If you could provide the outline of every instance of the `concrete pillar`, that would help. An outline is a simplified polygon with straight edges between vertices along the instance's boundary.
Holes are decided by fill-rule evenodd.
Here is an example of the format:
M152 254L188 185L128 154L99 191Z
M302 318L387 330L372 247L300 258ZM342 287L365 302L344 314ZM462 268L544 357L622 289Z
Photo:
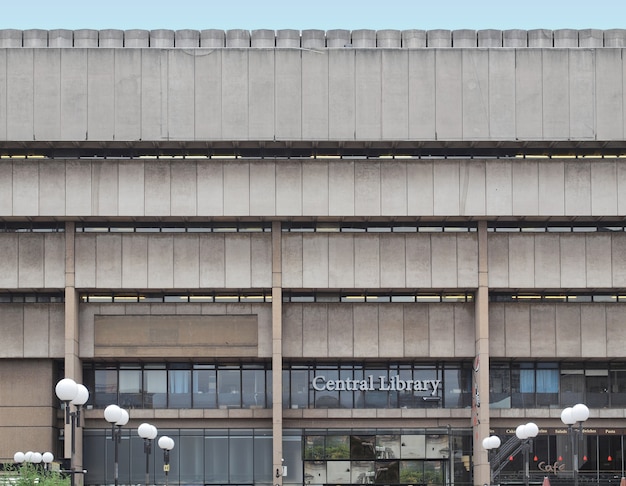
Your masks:
M622 47L626 46L626 29L612 29L604 31L604 47Z
M509 30L503 30L503 47L528 47L528 34L526 30L514 29Z
M324 30L312 29L302 30L301 47L309 49L321 49L326 47L326 39Z
M591 48L602 47L604 46L604 40L603 31L599 29L584 29L578 31L579 47Z
M226 30L226 47L250 47L250 34L249 30L237 29Z
M175 46L175 34L173 30L165 29L159 29L155 30L151 30L149 34L149 47L166 48L170 48Z
M58 48L66 48L74 46L73 37L73 31L65 29L57 29L48 31L48 46Z
M328 30L326 33L326 43L327 47L332 48L351 46L351 42L350 31L341 29L336 29L332 30Z
M300 31L292 29L283 29L276 31L276 47L287 48L300 48Z
M471 48L477 46L477 35L475 30L465 29L461 29L452 31L452 47L466 47Z
M99 30L99 47L111 48L122 47L124 46L124 33L122 30L114 29L108 29L104 30Z
M98 47L98 40L99 34L97 30L91 29L81 29L79 30L75 30L73 34L74 36L74 47L89 48Z
M124 32L124 47L136 48L140 48L149 47L149 42L150 34L148 30L138 29L131 29Z
M0 48L11 48L22 47L22 31L15 29L2 29L0 32Z
M376 48L376 31L368 29L359 29L357 30L353 30L351 36L351 42L353 47L366 48Z
M490 466L487 452L482 446L482 440L489 436L490 424L489 399L489 302L489 292L488 281L489 273L487 243L488 238L487 225L484 221L478 223L478 286L475 302L475 355L473 371L472 406L474 485L479 486L490 483Z
M219 48L225 46L225 33L223 30L215 29L208 29L200 31L200 47Z
M186 48L196 48L200 46L200 33L198 30L188 29L183 29L175 31L174 42L175 47Z
M48 31L40 29L30 29L23 31L23 47L31 47L35 48L40 47L48 47Z
M389 29L387 30L380 30L376 32L376 43L377 47L386 48L400 48L402 45L402 36L400 30L395 30Z
M402 48L423 48L427 46L427 34L425 30L411 29L413 30L402 30Z
M538 47L540 48L553 47L553 34L551 30L545 29L534 29L528 31L528 47Z
M276 35L274 30L264 29L259 29L251 31L251 47L266 48L272 48L276 46Z
M579 46L578 31L573 29L558 29L553 32L554 43L554 47L571 48Z
M427 47L452 47L452 35L450 30L437 29L427 31Z
M493 29L486 29L477 31L477 41L478 47L482 47L486 48L493 47L502 47L502 31Z
M280 222L272 222L272 229L272 392L273 465L272 476L274 485L281 486L283 480L282 471L283 447L282 449L283 426L282 379L282 265L282 234Z

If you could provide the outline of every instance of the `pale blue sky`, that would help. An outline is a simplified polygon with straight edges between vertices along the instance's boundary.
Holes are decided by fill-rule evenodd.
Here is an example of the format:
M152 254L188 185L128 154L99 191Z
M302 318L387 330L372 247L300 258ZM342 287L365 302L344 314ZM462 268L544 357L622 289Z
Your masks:
M0 29L102 29L224 29L320 29L324 30L337 29L424 29L531 29L592 28L601 29L626 28L626 0L439 0L221 0L31 0L6 0L0 9Z

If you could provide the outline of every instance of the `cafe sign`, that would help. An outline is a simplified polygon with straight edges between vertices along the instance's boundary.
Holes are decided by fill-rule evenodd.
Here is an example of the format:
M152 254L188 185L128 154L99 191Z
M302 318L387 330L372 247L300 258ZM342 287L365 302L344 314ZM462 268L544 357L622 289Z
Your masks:
M336 380L328 379L322 375L316 375L311 382L314 390L319 391L409 391L430 392L430 396L436 396L441 386L441 380L437 379L416 380L406 379L402 379L398 376L389 377L381 375L376 379L372 374L362 380L349 378Z

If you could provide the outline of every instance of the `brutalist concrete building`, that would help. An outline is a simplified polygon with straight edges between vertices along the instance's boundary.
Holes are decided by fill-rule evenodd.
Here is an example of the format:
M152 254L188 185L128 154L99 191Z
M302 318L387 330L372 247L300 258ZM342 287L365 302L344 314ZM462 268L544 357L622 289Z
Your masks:
M12 463L16 451L50 451L86 485L143 483L146 463L151 484L165 484L164 455L155 444L147 457L137 427L148 422L174 441L167 479L171 484L320 486L325 484L454 485L521 482L528 466L530 480L573 478L607 484L623 476L626 427L626 261L625 30L233 31L1 30L0 40L0 462ZM85 385L90 392L76 427L67 424L54 385L65 376ZM117 444L102 411L114 403L130 415ZM581 403L589 408L589 418L569 428L561 419L563 409ZM482 446L491 434L504 444L533 442L501 457ZM518 426L534 422L539 432L530 442L515 437ZM119 478L114 478L114 448L119 452Z

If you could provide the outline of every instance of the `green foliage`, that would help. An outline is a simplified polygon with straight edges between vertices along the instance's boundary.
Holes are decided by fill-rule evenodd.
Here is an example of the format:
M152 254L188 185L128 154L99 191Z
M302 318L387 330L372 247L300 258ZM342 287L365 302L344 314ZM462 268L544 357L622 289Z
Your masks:
M70 486L70 477L64 477L59 471L50 471L44 470L42 466L37 466L31 463L24 463L6 469L2 482L8 486Z

